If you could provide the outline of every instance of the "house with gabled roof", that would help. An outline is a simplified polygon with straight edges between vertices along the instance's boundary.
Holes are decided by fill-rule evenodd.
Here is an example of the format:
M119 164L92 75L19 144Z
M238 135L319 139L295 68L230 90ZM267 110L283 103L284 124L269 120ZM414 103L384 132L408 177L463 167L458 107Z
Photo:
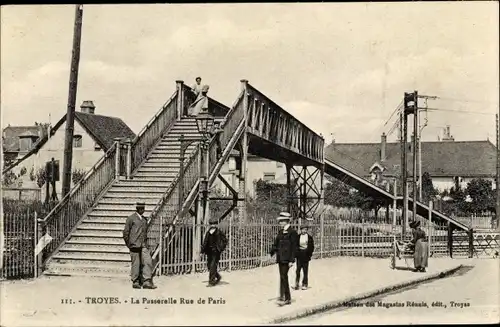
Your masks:
M73 146L72 169L73 172L77 171L83 173L92 168L95 164L104 154L108 150L112 147L116 138L128 138L133 139L136 135L125 122L119 118L95 114L95 106L92 101L84 101L81 106L79 111L75 112L75 118L73 138ZM64 159L65 130L66 128L66 113L57 122L46 135L36 141L31 150L13 164L15 167L11 169L17 174L25 167L27 172L25 180L29 180L29 176L31 172L36 175L39 171L45 167L46 162L51 161L52 158L59 162L60 181L62 181L62 167ZM56 184L56 192L60 193L61 187L61 182ZM4 166L4 171L9 168Z
M466 187L468 182L474 179L481 178L491 181L495 189L496 165L496 147L489 140L481 141L456 141L450 136L439 141L421 142L422 166L422 174L426 172L431 176L434 187L440 191L448 190L455 185L455 181L459 182L462 187ZM397 142L387 142L386 134L382 134L380 143L337 143L333 142L326 147L325 152L326 157L345 168L367 179L374 181L384 179L400 178L401 172L401 144ZM407 159L408 177L413 178L413 168L412 142L408 142L407 146L409 150Z
M47 133L45 126L38 123L32 126L13 126L9 125L3 129L2 133L3 155L4 163L8 163L13 161L26 155L29 151L33 149L37 141L44 137Z

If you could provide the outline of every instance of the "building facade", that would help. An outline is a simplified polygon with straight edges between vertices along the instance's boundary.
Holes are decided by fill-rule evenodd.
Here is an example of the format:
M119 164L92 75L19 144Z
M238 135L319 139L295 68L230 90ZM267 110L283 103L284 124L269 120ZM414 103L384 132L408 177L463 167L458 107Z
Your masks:
M114 138L135 138L134 132L119 118L100 115L95 114L95 107L92 101L84 101L79 112L75 112L75 117L73 139L72 171L83 174L93 167L97 162L114 143ZM66 114L50 130L45 137L38 140L31 150L21 157L12 170L17 176L23 171L27 172L21 177L24 185L29 184L32 186L36 179L33 182L33 177L43 171L47 162L53 159L59 163L59 181L56 185L56 190L59 196L61 189L63 170L66 124ZM42 192L46 188L42 186ZM71 186L75 185L72 180Z

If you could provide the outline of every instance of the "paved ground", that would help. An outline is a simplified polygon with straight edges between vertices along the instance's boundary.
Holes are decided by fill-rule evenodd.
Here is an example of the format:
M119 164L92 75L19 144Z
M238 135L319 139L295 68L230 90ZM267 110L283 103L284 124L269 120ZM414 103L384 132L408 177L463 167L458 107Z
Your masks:
M474 260L474 267L464 269L463 273L425 283L406 291L360 302L365 305L360 307L344 308L340 311L327 312L322 314L308 317L290 322L294 324L322 325L335 324L362 324L366 323L375 324L451 324L500 323L499 299L500 295L499 280L499 260ZM365 306L370 302L378 303L378 301L387 304L405 303L405 307L392 307L386 308L377 304L373 307ZM406 301L412 301L418 303L426 303L429 307L409 307ZM451 301L457 303L452 305Z
M155 290L134 290L126 280L97 278L55 277L28 281L4 282L0 283L1 299L0 322L2 326L39 326L70 325L75 326L94 325L201 325L257 324L269 322L278 317L334 300L341 300L359 293L363 293L403 282L410 281L464 264L464 260L442 259L432 259L427 273L415 273L403 270L390 270L389 259L375 259L342 257L330 259L315 260L311 263L310 290L292 292L293 303L289 306L277 307L275 301L278 290L278 270L276 265L252 270L223 273L223 284L213 288L206 287L207 274L203 274L157 278L156 283L159 287ZM164 304L151 304L143 301L157 299L169 302ZM294 267L290 273L290 281L294 279ZM198 304L198 300L206 302Z

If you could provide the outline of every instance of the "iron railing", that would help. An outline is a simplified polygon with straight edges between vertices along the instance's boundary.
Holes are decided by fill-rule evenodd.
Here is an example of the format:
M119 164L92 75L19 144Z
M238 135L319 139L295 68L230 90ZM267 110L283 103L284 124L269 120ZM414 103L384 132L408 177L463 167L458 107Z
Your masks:
M44 251L44 263L49 259L51 254L57 250L82 218L85 213L92 207L99 196L115 179L116 165L116 142L95 165L87 172L80 182L76 184L73 188L52 210L43 220L43 228L53 239L47 246Z
M36 211L28 210L24 213L18 212L8 213L4 213L3 221L4 235L5 238L2 250L2 269L0 272L0 279L7 279L30 278L34 277L35 273L35 258L34 251L36 243L35 231L36 217Z
M149 153L163 135L167 129L171 127L175 123L177 116L177 111L178 91L176 91L141 131L133 140L131 146L131 153L132 157L131 168L131 172L135 171L146 158Z
M243 92L241 92L231 109L226 116L221 124L221 132L218 136L221 148L221 150L224 150L234 136L244 117L244 108L242 108L243 96ZM217 142L214 138L209 145L209 173L212 173L219 159L217 155L218 146Z
M148 230L148 248L151 249L154 254L152 259L156 259L157 248L160 240L160 235L164 235L164 230L163 226L167 224L167 217L175 217L178 213L179 205L179 197L184 199L189 191L193 188L199 178L200 165L199 154L199 146L190 156L183 170L183 176L182 180L183 184L183 194L179 194L180 171L177 175L151 213Z
M313 255L314 259L343 256L353 256L388 259L388 267L394 250L393 245L394 237L392 224L370 222L361 217L361 223L355 223L342 219L328 220L318 223L309 224L309 233L313 236L315 243L315 250ZM277 223L269 221L274 220L274 214L269 220L265 213L249 214L249 222L236 222L232 217L220 223L219 227L225 234L228 239L227 249L222 253L220 265L222 270L237 270L255 268L269 265L275 263L275 258L270 257L269 252L277 232L281 228ZM196 256L193 248L200 248L201 244L194 244L196 239L195 234L200 232L205 237L208 225L181 222L177 224L169 242L165 242L164 253L161 261L163 274L181 274L199 272L203 272L207 269L205 256ZM424 225L426 221L422 219L422 228L427 234L430 247L429 255L432 257L449 256L446 226L439 224ZM456 253L466 255L468 250L455 248ZM412 235L407 235L403 239L399 234L398 239L410 240ZM459 242L458 235L454 235L454 243ZM402 226L396 226L400 235ZM295 222L292 227L300 229Z

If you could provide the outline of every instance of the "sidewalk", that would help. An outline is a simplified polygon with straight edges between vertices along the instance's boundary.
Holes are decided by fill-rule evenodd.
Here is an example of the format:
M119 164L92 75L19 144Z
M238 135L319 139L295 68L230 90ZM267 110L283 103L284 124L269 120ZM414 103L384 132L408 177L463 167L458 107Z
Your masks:
M416 273L404 270L393 270L389 268L390 259L379 259L343 257L330 259L312 260L310 267L310 289L303 291L292 290L293 305L278 307L275 300L278 294L278 270L276 265L250 270L222 273L223 278L220 285L212 288L206 287L207 274L200 274L157 278L155 282L159 288L155 290L134 290L128 281L121 279L70 277L43 277L37 280L5 282L0 283L1 300L0 325L5 326L91 326L156 325L209 325L260 324L267 323L288 315L296 315L307 310L333 301L346 299L364 293L406 282L412 281L466 264L467 260L455 260L447 258L429 260L430 267L426 273ZM109 297L116 298L113 304L87 304L87 298ZM143 304L143 297L151 300L162 299L169 301L177 300L177 304ZM295 278L295 265L289 273L291 283ZM181 303L182 298L193 301L193 304ZM141 303L131 305L131 297ZM198 299L204 299L207 304L198 304ZM74 304L61 304L65 299L68 303L71 299ZM105 300L96 298L96 302Z

